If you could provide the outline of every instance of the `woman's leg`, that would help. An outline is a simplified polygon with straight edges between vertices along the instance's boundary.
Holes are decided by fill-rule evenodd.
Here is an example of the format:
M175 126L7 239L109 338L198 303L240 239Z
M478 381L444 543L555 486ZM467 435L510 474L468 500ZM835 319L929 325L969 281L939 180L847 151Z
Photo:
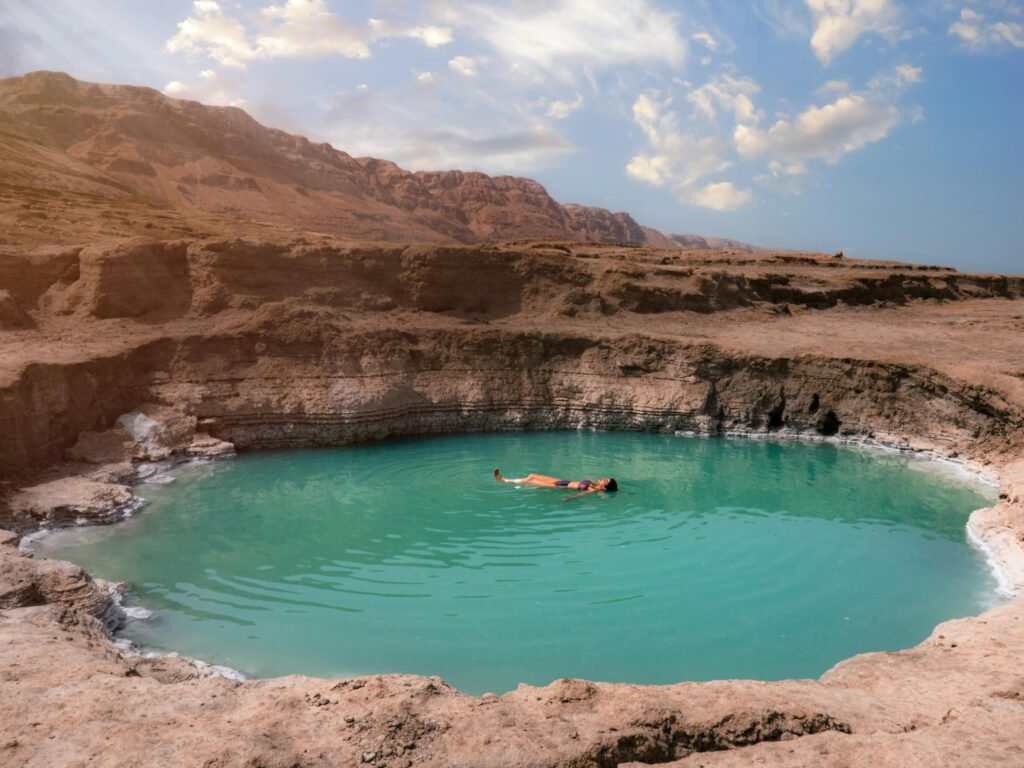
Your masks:
M509 483L522 483L529 482L533 475L529 475L523 478L504 478L501 474L499 469L495 467L493 475L497 481Z

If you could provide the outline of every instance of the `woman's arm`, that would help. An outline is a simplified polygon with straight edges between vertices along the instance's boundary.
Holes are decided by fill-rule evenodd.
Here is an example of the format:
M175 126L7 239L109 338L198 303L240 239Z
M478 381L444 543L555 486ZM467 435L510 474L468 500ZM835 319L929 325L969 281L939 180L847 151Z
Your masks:
M570 500L596 492L599 489L595 488L589 488L589 489L573 495L563 498L561 502L566 502Z

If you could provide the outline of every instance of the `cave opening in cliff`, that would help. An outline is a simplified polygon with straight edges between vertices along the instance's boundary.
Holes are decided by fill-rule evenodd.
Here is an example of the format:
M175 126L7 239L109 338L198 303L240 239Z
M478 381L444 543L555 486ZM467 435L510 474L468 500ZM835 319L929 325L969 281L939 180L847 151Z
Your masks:
M941 620L975 613L991 602L994 584L982 557L964 539L967 514L991 501L991 491L917 459L827 444L687 438L652 434L576 432L453 436L395 441L349 448L253 453L233 461L187 465L176 470L174 483L140 486L148 506L116 527L64 530L42 540L44 552L82 564L99 577L132 583L133 616L121 633L147 650L173 650L260 677L294 673L328 676L396 672L440 675L465 692L506 691L523 682L542 685L561 677L652 683L729 678L814 677L854 653L914 646ZM616 476L621 491L565 500L569 493L494 482L494 465L513 476L535 470L571 477Z

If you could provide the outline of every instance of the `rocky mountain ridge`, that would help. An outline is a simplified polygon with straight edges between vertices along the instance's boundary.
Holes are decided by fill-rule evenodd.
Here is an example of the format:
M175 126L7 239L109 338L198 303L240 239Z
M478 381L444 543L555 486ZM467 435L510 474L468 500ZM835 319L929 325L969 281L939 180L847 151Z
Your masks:
M668 235L641 225L628 213L556 202L541 184L529 178L458 171L410 172L387 160L354 157L329 145L261 125L241 109L174 99L150 88L86 83L56 72L37 72L0 81L0 141L5 157L0 162L0 208L9 208L10 224L29 227L42 216L62 219L66 230L74 221L74 210L82 208L75 196L161 209L189 219L210 216L317 231L346 239L400 242L476 242L527 237L685 248L727 247L750 252L754 246L692 235ZM119 212L101 207L96 213L121 225ZM116 234L151 234L127 226ZM206 221L214 232L223 227Z

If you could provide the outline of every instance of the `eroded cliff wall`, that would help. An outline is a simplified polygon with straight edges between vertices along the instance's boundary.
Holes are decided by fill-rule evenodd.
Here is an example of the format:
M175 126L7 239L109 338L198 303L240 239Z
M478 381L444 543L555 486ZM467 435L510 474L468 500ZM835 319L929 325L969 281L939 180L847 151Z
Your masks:
M875 440L998 459L1009 451L1024 422L1016 392L889 354L880 328L877 355L851 351L843 338L779 350L744 336L746 329L777 323L779 328L860 306L906 308L989 299L1010 304L1023 292L1020 279L824 259L695 257L681 252L539 244L505 247L344 248L328 241L156 241L131 238L55 254L21 253L18 273L5 272L6 288L40 327L9 333L0 397L0 471L16 476L58 461L83 431L107 428L120 415L148 401L175 405L198 417L203 428L244 448L328 445L397 435L457 431L588 427L720 433L780 431ZM851 333L870 345L860 316L850 315Z

